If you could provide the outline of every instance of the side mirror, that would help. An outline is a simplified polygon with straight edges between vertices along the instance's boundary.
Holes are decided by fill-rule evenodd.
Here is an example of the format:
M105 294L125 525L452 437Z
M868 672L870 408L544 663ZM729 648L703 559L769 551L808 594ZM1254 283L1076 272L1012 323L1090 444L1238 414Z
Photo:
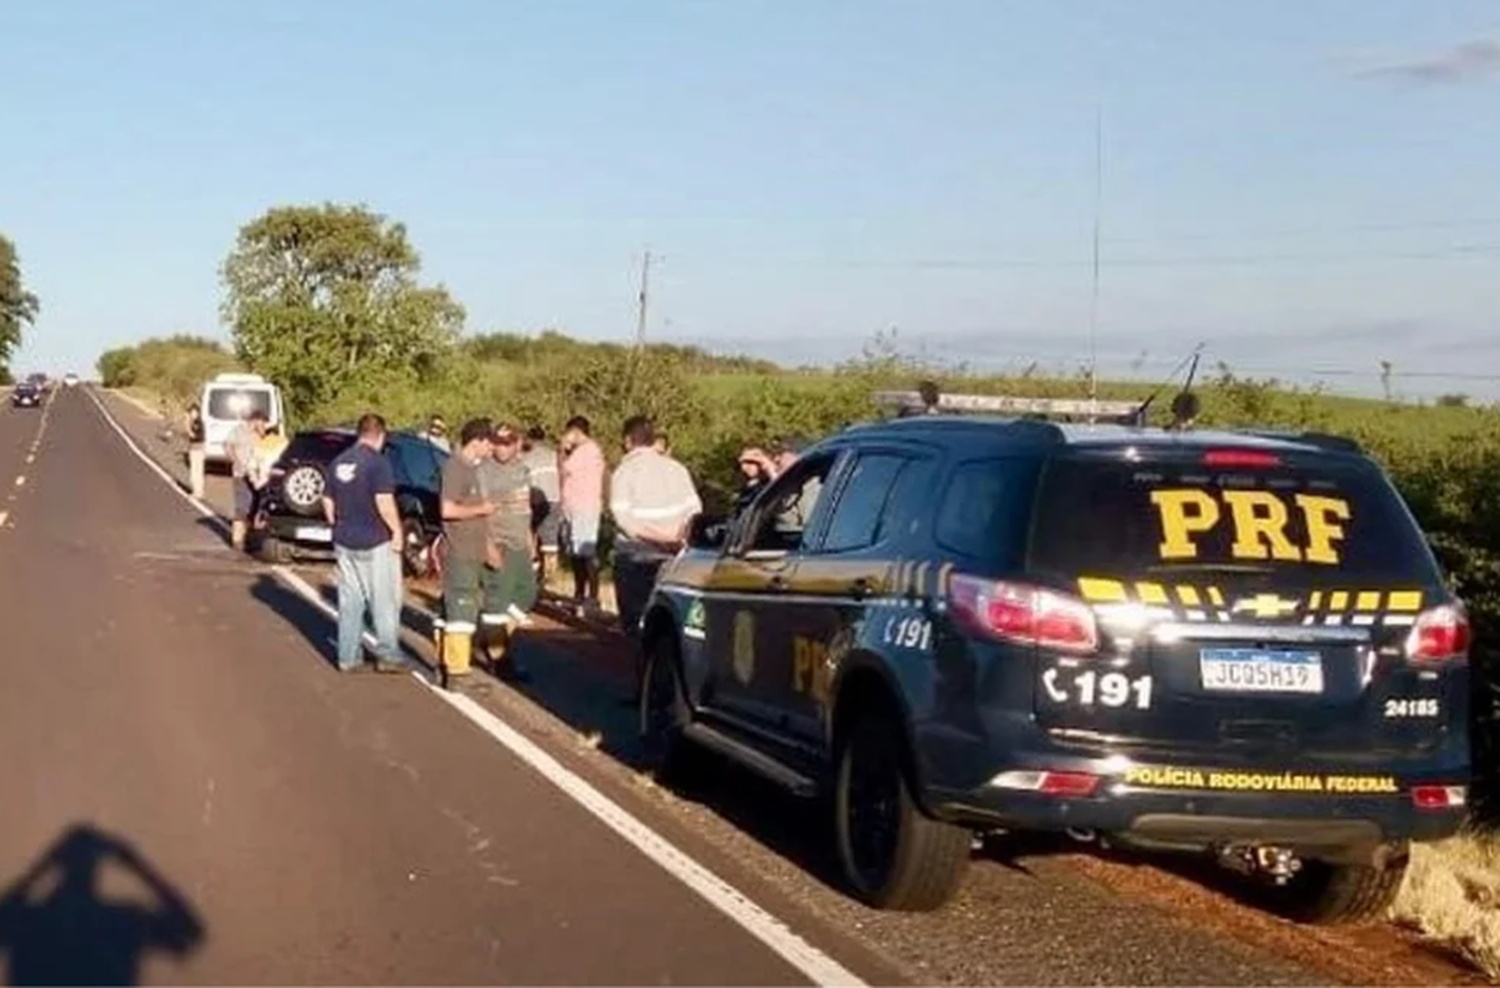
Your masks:
M729 526L725 518L718 516L700 515L695 517L690 527L687 544L694 549L719 549L726 543L729 532Z

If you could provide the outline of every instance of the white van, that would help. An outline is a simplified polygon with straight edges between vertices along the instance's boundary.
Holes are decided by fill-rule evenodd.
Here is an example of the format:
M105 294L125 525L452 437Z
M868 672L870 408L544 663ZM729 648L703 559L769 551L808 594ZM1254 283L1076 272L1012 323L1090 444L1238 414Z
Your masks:
M269 425L278 427L283 424L283 404L279 389L258 374L221 373L204 385L200 401L204 438L204 457L207 464L220 464L228 461L226 442L235 428L255 410L263 411Z

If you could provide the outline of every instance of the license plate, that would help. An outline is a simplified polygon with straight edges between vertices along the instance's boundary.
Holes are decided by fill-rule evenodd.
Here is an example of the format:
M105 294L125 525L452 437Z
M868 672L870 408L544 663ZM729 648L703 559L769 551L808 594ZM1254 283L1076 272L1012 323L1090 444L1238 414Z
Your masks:
M1320 653L1295 651L1272 651L1253 649L1205 649L1200 654L1200 670L1204 690L1238 692L1319 694L1325 689Z
M331 529L327 526L302 526L295 530L295 538L299 540L324 542L331 541Z

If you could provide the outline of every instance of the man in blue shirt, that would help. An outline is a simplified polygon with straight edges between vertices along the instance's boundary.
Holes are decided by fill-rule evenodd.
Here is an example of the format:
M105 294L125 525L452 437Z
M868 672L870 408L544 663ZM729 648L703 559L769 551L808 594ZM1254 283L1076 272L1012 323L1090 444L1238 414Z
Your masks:
M338 666L341 672L354 672L364 668L362 640L367 611L374 630L376 667L379 672L398 673L408 668L399 649L398 633L403 593L401 564L402 526L396 504L394 470L383 452L388 428L380 415L365 414L359 421L357 442L330 463L323 508L333 530L338 592Z

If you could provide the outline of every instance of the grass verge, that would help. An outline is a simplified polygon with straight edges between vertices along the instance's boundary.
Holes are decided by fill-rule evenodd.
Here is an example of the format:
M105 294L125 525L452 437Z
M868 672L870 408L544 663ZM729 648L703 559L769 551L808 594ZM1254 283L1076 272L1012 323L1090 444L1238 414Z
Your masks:
M1500 837L1490 834L1469 833L1436 844L1414 847L1408 872L1392 910L1392 920L1462 956L1491 979L1500 981Z

